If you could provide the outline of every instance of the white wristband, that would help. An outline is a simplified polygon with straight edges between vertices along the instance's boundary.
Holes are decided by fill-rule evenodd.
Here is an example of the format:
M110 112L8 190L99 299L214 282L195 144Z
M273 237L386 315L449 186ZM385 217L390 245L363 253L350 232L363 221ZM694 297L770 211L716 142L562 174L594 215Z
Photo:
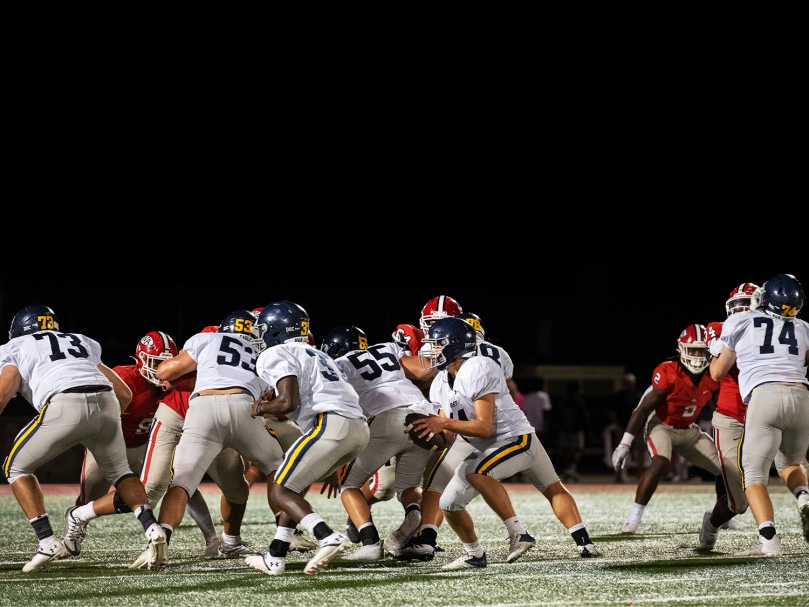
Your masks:
M620 444L629 445L627 446L631 445L634 439L634 435L627 432L625 432L620 442Z

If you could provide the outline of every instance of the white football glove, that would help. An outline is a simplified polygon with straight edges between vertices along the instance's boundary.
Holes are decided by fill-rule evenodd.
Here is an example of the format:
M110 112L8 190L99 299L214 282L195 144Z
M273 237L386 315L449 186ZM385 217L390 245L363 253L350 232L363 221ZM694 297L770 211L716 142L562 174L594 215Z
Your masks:
M612 457L612 463L614 468L616 472L621 470L625 466L626 460L629 454L630 446L631 445L619 444L614 451Z
M723 346L722 342L717 338L710 341L708 349L712 357L716 357L722 352Z

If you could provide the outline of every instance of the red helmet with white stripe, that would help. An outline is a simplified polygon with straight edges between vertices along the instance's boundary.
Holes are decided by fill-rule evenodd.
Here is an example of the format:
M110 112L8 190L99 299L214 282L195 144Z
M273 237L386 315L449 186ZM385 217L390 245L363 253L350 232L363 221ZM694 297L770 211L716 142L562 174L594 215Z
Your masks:
M148 333L141 339L136 347L136 361L139 373L148 381L156 386L160 386L161 382L156 376L155 372L159 364L163 361L178 355L178 349L176 344L172 338L166 333L161 331L153 331Z
M430 326L437 320L443 318L460 316L463 310L456 300L446 295L441 295L428 301L422 309L420 320L420 327L426 336L428 334Z
M709 365L707 337L706 326L699 324L692 324L685 328L681 333L678 339L678 345L677 350L680 354L680 360L685 367L693 374L698 374L704 371Z
M730 294L729 298L726 302L726 312L728 317L734 313L746 311L750 309L752 296L759 286L752 283L742 283L733 289Z

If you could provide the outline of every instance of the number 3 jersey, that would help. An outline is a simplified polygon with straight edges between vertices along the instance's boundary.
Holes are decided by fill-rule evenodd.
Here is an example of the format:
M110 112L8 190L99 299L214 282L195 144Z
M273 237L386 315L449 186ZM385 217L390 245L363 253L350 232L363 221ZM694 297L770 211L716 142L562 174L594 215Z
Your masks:
M369 418L396 407L408 405L419 405L418 410L426 413L434 410L433 406L426 400L421 392L406 376L399 362L400 357L410 354L410 350L391 342L369 346L366 350L351 351L336 359L350 383L358 393L360 403L365 414Z
M481 452L497 443L524 434L534 433L534 429L521 410L510 395L502 369L493 358L478 355L467 359L461 367L454 379L446 372L439 372L438 376L433 380L430 391L430 400L439 403L447 416L462 421L477 420L474 402L487 394L495 394L495 408L492 434L486 438L466 436L463 438Z
M319 413L334 413L350 419L367 419L362 410L357 392L349 382L339 365L326 354L304 343L288 342L273 346L264 350L258 358L257 369L258 375L274 389L279 380L287 376L297 377L301 402L299 407L286 415L298 424L303 432L307 434L314 426Z
M249 339L238 334L230 333L198 333L187 340L182 348L198 364L195 391L211 389L243 388L249 391L255 400L268 388L267 384L256 375L256 355Z
M724 321L720 341L736 353L736 364L739 369L739 385L741 394L745 402L749 402L750 394L755 387L766 382L793 382L809 384L807 377L806 354L809 347L809 324L804 320L795 318L790 320L751 310L746 312L733 314Z
M719 384L711 378L707 371L703 372L698 385L694 385L690 374L676 361L665 361L657 366L653 372L652 387L667 393L664 401L656 407L655 413L660 420L670 426L681 429L687 427L696 421L698 415L719 388Z
M22 383L19 393L39 411L49 400L51 396L70 388L87 385L112 387L112 383L98 370L102 349L98 342L84 335L45 330L12 339L0 349L0 368L8 364L16 367L21 375Z

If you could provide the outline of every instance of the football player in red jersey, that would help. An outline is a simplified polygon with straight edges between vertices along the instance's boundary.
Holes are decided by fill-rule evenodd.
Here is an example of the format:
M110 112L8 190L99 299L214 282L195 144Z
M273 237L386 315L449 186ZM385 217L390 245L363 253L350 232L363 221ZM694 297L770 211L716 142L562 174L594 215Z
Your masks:
M622 533L635 533L639 528L644 510L660 482L671 466L672 452L678 453L691 463L702 468L716 476L717 498L725 493L716 446L710 436L701 431L696 421L703 408L710 403L713 409L720 385L710 377L706 326L692 323L682 331L677 341L678 359L663 361L654 370L651 385L630 418L623 437L613 453L612 461L616 472L623 467L635 435L645 427L646 444L653 461L639 479L634 504L621 529Z

